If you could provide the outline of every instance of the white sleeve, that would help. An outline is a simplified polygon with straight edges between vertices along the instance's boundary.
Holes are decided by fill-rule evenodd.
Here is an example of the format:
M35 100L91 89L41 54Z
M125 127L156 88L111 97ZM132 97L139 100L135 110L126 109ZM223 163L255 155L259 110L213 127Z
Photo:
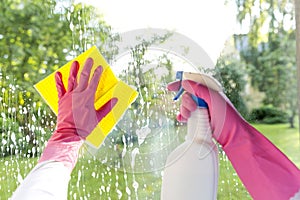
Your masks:
M54 161L46 161L36 165L24 180L13 194L10 200L42 200L40 199L47 200L67 200L68 185L70 178L70 173L67 167L64 166L63 163Z

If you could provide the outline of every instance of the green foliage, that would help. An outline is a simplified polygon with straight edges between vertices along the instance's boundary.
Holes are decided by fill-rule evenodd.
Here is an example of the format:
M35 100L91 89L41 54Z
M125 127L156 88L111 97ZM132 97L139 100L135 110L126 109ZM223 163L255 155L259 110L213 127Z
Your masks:
M230 55L219 57L216 67L218 73L217 77L221 77L220 80L219 80L224 88L224 91L226 95L237 109L243 116L247 115L248 111L247 107L245 103L245 99L243 98L247 81L246 80L246 76L245 63L236 55L232 54Z
M269 124L284 123L288 122L288 114L285 112L284 112L277 108L270 106L265 106L255 109L253 109L250 114L250 119L252 122Z
M45 143L54 127L55 121L55 116L43 102L32 86L39 81L91 46L96 45L107 58L111 60L117 49L113 41L118 40L118 35L113 33L110 26L103 21L95 8L81 4L73 4L72 0L67 1L43 0L26 0L22 1L8 0L3 0L0 4L0 88L2 93L0 98L1 114L0 140L6 144L2 144L1 156L6 156L12 154L18 154L26 157L39 155L40 151Z
M68 38L72 37L69 30L68 32L68 24L60 20L60 14L51 13L55 5L55 1L29 1L29 0L20 2L16 1L4 0L0 5L1 14L0 33L2 37L0 44L2 47L0 51L0 66L3 71L14 75L18 84L27 87L29 87L44 75L49 73L58 68L60 64L64 63L68 52L63 51L65 48L70 49L72 41Z
M253 63L249 69L253 86L257 87L260 91L265 92L266 96L264 100L264 104L271 104L277 107L284 107L288 106L289 101L296 99L296 95L291 92L296 92L296 78L295 49L294 36L293 38L293 32L283 37L278 37L276 42L278 47L274 49L267 48L263 51L258 51L258 57L248 61Z
M72 47L68 50L70 51L70 55L75 56L83 52L88 49L92 45L97 45L98 49L108 62L112 60L113 56L117 54L118 50L117 46L114 44L120 39L118 34L113 32L111 27L104 21L99 13L96 8L82 4L73 4L68 7L64 7L60 14L63 18L62 21L67 24L70 35L69 42L71 41Z
M54 126L54 123L51 115L48 115L49 111L47 107L43 106L41 102L37 101L36 102L31 99L31 93L23 90L20 86L16 84L16 80L11 76L3 76L0 72L0 79L2 79L0 103L1 112L0 125L0 140L2 143L0 150L0 157L16 154L21 157L26 157L37 156L40 154L44 144Z
M250 24L249 28L248 37L249 44L254 47L258 47L260 43L272 41L272 37L276 35L281 32L291 28L291 24L293 24L293 18L294 14L293 3L295 3L291 0L278 1L270 0L236 0L237 14L237 19L239 23L246 23ZM267 33L265 30L262 29L267 29Z
M128 65L122 72L119 77L130 85L135 86L139 94L136 100L132 103L131 108L128 109L127 114L130 121L124 122L123 127L128 127L128 130L123 131L123 135L133 135L132 132L139 129L141 127L146 126L153 127L158 126L160 116L158 110L157 105L166 104L162 100L166 98L166 87L161 83L166 83L171 82L175 76L173 72L173 64L166 54L160 55L156 55L151 60L149 57L149 47L156 44L162 43L169 38L171 33L163 36L159 36L153 35L153 37L147 40L141 39L138 44L130 49L130 59ZM133 137L131 141L136 141ZM132 121L138 122L133 124Z
M19 1L3 0L0 6L0 44L2 47L0 51L0 65L1 69L15 75L18 84L26 87L30 87L39 80L66 63L67 59L72 58L86 50L92 45L96 44L100 50L106 49L102 53L110 59L116 50L112 42L118 39L116 35L112 33L111 28L100 17L96 10L92 7L80 4L74 5L70 4L70 7L64 7L58 4L53 0L45 0L41 1L33 0Z
M245 35L236 36L236 41L239 47L240 54L247 64L247 70L248 70L252 86L265 94L263 102L266 105L271 104L272 106L287 112L290 117L291 127L293 127L293 122L296 115L297 99L297 79L296 75L295 32L294 27L290 25L293 24L294 9L293 8L293 1L279 1L267 0L259 1L247 0L243 1L238 0L237 3L238 13L237 17L240 23L244 20L249 20L250 23L249 32ZM261 29L267 29L267 32L263 33Z
M251 80L252 86L265 93L265 97L263 103L266 105L270 104L282 110L287 111L291 118L291 122L293 121L296 114L297 98L297 85L295 51L295 41L294 32L292 31L283 35L274 36L272 42L259 44L261 48L255 48L250 46L242 51L241 52L242 57L245 59Z

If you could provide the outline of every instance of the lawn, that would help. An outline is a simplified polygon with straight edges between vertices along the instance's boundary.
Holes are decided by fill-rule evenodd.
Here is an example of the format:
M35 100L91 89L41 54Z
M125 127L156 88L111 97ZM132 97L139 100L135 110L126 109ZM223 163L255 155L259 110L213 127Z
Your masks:
M256 128L261 132L270 140L292 161L296 164L299 169L300 167L300 137L298 129L299 128L295 129L289 128L289 125L285 124L271 125L260 124L256 124L255 127Z
M69 186L69 192L68 199L118 199L160 199L161 170L145 173L134 173L124 166L127 164L121 162L111 163L117 160L118 154L113 148L110 152L106 152L106 158L111 157L112 159L104 161L87 156L80 158L78 163L72 174L72 177ZM0 199L8 199L19 183L35 164L38 158L17 158L13 156L9 157L1 158L0 167ZM300 168L299 139L298 129L290 129L287 124L268 125L262 124L255 124L254 126L263 133ZM220 172L218 194L218 199L224 200L231 199L252 199L249 195L240 181L227 158L221 150L220 153Z

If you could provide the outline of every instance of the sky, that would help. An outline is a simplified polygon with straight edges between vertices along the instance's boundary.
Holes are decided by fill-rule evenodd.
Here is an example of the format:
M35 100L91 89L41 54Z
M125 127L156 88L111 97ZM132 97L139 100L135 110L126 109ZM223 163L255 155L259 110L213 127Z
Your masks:
M120 33L141 28L157 28L173 30L184 35L193 40L206 51L213 61L217 59L224 46L225 41L234 33L238 31L236 21L236 11L234 5L235 0L226 0L228 1L226 5L224 5L224 0L186 0L182 1L174 0L153 0L149 1L143 0L88 0L83 2L98 7L100 13L102 13L105 21L112 26L113 30Z

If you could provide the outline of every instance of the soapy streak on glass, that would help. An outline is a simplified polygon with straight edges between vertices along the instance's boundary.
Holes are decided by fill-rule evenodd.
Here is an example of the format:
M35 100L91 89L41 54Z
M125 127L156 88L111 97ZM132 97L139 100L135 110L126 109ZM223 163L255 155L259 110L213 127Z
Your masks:
M78 163L73 173L69 187L68 199L91 199L100 197L104 199L159 199L161 177L163 173L163 168L164 162L169 153L179 144L183 141L186 132L185 127L179 125L174 118L178 110L178 105L171 103L173 94L166 92L165 87L168 82L163 78L168 75L165 67L157 68L158 63L155 59L162 53L155 51L144 56L146 60L152 60L151 64L143 66L142 73L148 73L147 83L152 84L151 89L138 84L140 80L136 79L134 86L140 89L140 92L154 101L149 101L145 98L138 99L136 104L125 115L123 119L104 143L102 148L94 156L87 154L83 151ZM35 106L29 103L18 107L13 107L13 102L19 100L14 95L15 89L12 87L7 91L1 87L1 97L0 101L1 105L2 127L2 133L7 134L7 138L2 138L2 143L1 152L14 150L19 152L28 159L23 159L16 157L1 157L1 163L4 163L4 167L1 173L1 181L6 182L7 188L0 188L9 198L17 184L19 184L34 166L36 162L36 158L29 158L31 154L42 151L42 147L49 138L45 138L46 132L53 131L56 120L51 118L49 114L45 112L38 112L37 116L32 111ZM28 130L38 133L33 140L36 143L40 145L36 148L29 149L26 153L22 151L22 143L27 143L32 140L28 135L20 141L16 141L16 134ZM130 56L124 56L113 63L112 68L116 74L126 76L128 80L135 78L129 76L129 72L123 72L130 60ZM16 112L22 113L27 126L21 126L16 130L12 127L7 126L6 113L13 115L16 121ZM186 71L194 71L195 69L182 59L174 55L168 54L174 65L173 72L184 69ZM73 49L82 48L84 51L90 47L86 40L86 28L87 24L83 24L78 36L84 41L80 44L75 44L75 35L72 36L73 42ZM220 190L226 190L234 180L225 179L221 181L223 185ZM63 11L59 7L63 5L65 1L58 1L58 6L54 12L59 12ZM45 118L44 124L40 124L36 120L39 118ZM75 30L75 25L71 20L69 28ZM76 57L75 50L69 57ZM7 95L7 103L3 99L4 95ZM143 105L138 109L134 107L139 105ZM155 92L151 97L151 91ZM176 76L171 75L172 78Z

